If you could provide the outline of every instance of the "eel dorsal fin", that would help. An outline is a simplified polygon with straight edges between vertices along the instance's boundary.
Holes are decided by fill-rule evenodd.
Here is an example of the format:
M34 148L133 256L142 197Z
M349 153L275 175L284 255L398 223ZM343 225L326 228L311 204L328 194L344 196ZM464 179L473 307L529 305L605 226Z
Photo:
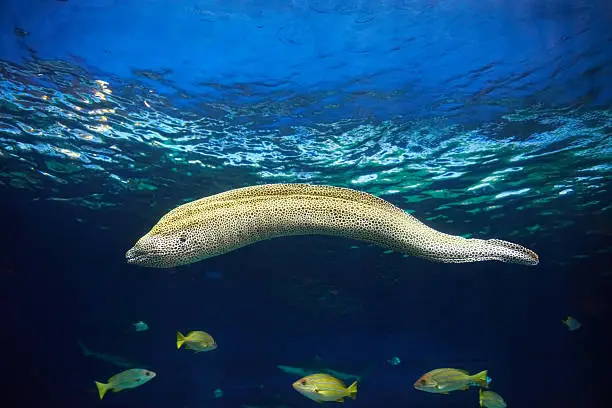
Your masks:
M267 197L290 196L294 195L304 196L337 198L361 203L382 210L404 215L409 215L405 211L385 200L371 194L347 188L324 185L316 185L297 183L278 183L252 186L234 189L202 198L182 205L170 211L160 219L160 223L171 222L178 218L182 218L186 215L198 211L201 207L205 206L216 207L235 200L261 199Z

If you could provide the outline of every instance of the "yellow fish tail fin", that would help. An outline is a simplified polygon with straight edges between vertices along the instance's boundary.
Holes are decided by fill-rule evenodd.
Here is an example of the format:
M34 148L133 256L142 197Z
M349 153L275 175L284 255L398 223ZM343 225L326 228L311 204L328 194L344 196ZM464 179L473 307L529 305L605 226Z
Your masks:
M489 384L491 380L488 376L488 371L484 370L472 376L472 378L476 385L483 388L488 388Z
M348 394L349 392L348 397L349 397L354 400L356 399L357 387L357 381L355 381L347 388Z
M109 384L107 384L101 383L96 381L95 383L97 387L99 394L100 399L102 400L105 394L110 388Z
M177 337L177 349L180 349L181 347L185 342L185 337L181 332L177 332L176 339Z

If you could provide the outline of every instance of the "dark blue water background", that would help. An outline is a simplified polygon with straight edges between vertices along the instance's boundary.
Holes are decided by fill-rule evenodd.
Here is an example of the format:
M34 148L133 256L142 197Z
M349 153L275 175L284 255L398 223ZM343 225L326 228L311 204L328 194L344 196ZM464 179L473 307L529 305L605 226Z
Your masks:
M603 407L610 403L611 232L612 114L612 6L606 1L160 1L4 1L0 5L0 183L3 242L0 260L0 297L2 301L3 407L67 406L150 407L315 407L290 387L296 377L278 370L277 365L305 366L314 364L358 375L366 372L356 401L344 402L353 407L477 407L476 390L437 396L413 390L412 383L426 371L443 366L489 371L494 387L512 407ZM498 263L437 264L337 238L293 237L268 241L170 272L127 266L123 253L166 212L185 201L249 184L291 181L347 186L380 195L443 232L509 239L537 251L542 262L536 268ZM157 378L140 388L99 399L93 381L106 379L121 369L82 355L77 339L94 350L135 360L157 372ZM176 330L207 329L218 341L217 351L196 355L175 350ZM560 322L571 314L584 325L571 333ZM150 331L135 333L129 326L140 319L149 323ZM395 355L402 360L396 367L386 362ZM224 390L223 398L214 398L214 389Z

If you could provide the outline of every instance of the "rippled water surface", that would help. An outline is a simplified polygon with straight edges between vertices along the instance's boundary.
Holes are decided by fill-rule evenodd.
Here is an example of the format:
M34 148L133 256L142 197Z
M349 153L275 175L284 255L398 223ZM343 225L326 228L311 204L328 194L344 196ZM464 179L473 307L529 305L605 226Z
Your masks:
M338 1L332 0L254 1L41 1L4 1L0 7L0 188L18 204L33 210L50 202L79 210L76 221L121 235L121 217L138 214L145 228L177 204L235 187L272 182L304 182L351 187L385 197L438 229L466 236L495 236L537 247L547 245L541 259L556 266L588 259L609 263L611 235L612 125L612 3L604 1L440 1L426 0ZM580 242L571 250L557 250L573 239ZM101 222L86 219L107 210Z
M164 209L200 196L251 183L299 181L354 187L385 196L409 210L425 208L429 217L446 219L451 209L474 215L461 215L467 221L478 212L487 212L489 218L503 217L508 208L538 212L538 225L517 225L522 232L535 228L540 235L562 227L559 206L573 211L610 213L610 203L605 199L611 172L611 88L610 31L605 29L610 6L575 3L542 5L483 2L452 5L444 2L392 2L352 5L328 1L260 4L256 2L206 2L176 5L150 1L145 9L136 2L44 3L31 14L18 13L22 4L6 5L4 32L0 68L1 183L27 192L32 200L58 200L95 209L143 202Z

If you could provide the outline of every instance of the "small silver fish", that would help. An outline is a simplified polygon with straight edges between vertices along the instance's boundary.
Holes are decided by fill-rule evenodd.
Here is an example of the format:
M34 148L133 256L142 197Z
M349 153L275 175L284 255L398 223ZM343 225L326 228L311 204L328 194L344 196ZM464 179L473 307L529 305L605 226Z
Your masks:
M139 366L140 364L133 362L122 357L104 353L94 351L88 348L84 343L77 339L77 342L83 353L87 357L92 357L110 363L119 367L126 368L131 368Z
M139 321L137 322L132 324L133 329L138 332L142 331L145 331L149 329L149 326L143 321Z
M562 320L562 323L566 325L569 331L573 331L578 329L581 327L581 323L577 320L574 318L570 316L568 316L566 320Z

